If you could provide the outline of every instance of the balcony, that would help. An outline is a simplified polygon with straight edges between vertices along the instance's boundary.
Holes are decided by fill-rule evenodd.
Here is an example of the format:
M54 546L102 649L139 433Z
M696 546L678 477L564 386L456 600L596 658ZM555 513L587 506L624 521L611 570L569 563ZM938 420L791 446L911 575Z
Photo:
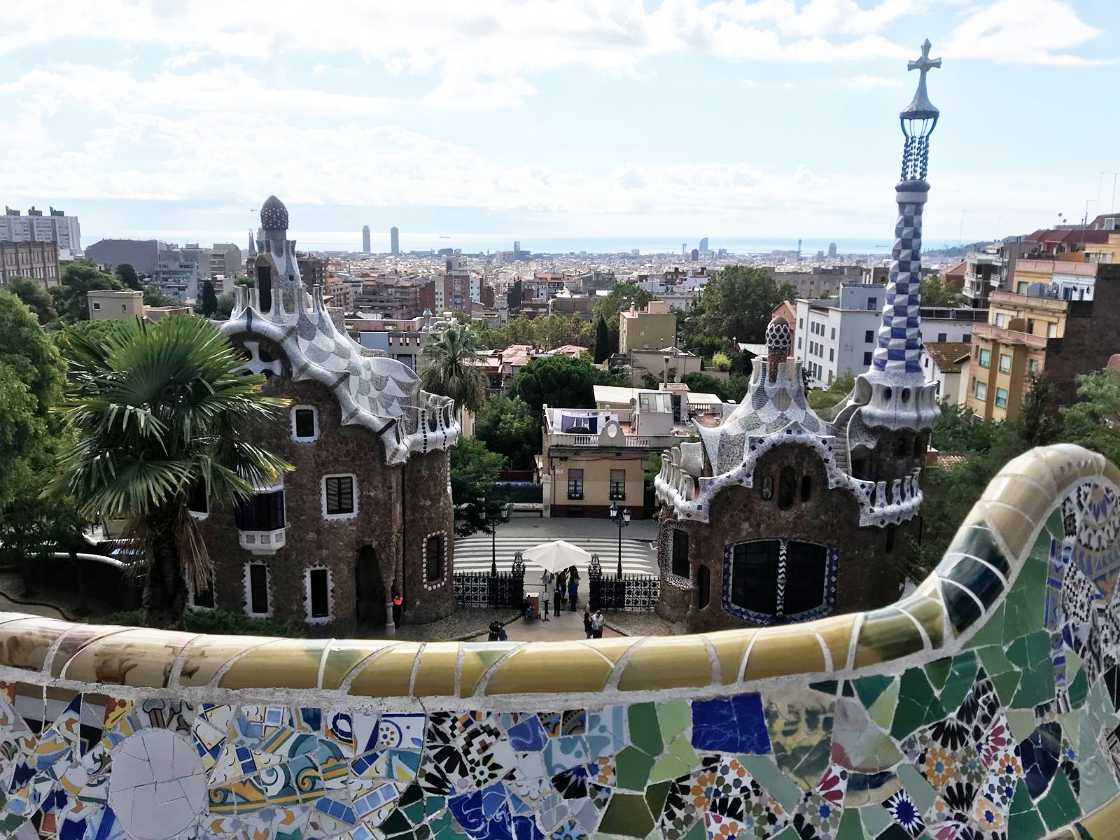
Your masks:
M242 549L249 551L254 554L273 554L286 545L286 527L273 530L265 531L251 531L239 530L239 543Z

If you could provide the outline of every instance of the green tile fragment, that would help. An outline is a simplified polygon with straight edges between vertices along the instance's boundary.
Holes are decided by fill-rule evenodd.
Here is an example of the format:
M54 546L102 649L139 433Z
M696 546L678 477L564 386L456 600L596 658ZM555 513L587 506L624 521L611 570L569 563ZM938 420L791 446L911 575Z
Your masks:
M618 786L623 789L637 791L644 790L649 781L651 771L655 763L655 759L633 746L627 746L615 756L616 773Z
M897 823L893 823L878 835L878 840L913 840L910 834Z
M1080 816L1080 809L1075 795L1070 785L1064 770L1059 769L1055 775L1048 792L1039 802L1038 809L1047 827L1051 830L1055 830L1071 822Z
M900 685L898 679L892 679L886 688L878 697L872 705L868 707L868 712L871 719L885 731L890 729L897 705L899 695Z
M691 772L699 763L698 757L685 734L680 734L672 741L669 746L655 761L649 776L649 782L655 783L673 779Z
M1007 656L1003 648L997 645L975 649L986 672L991 676L1017 670L1016 665Z
M836 840L865 840L865 836L860 818L860 810L856 808L847 808L844 812L837 833Z
M925 668L927 677L934 688L939 691L943 688L950 673L953 661L951 657L945 657L929 663Z
M1002 706L1011 706L1016 697L1022 675L1017 671L1011 671L990 677L991 681ZM1030 706L1030 704L1013 703L1018 707L1025 705Z
M1033 669L1044 662L1049 660L1051 644L1050 633L1044 629L1017 638L1007 646L1006 651L1007 658L1018 667L1027 670Z
M657 815L660 815L665 804L670 788L670 782L667 781L662 783L650 785L645 792L645 796L646 802L651 814L656 819Z
M636 747L650 756L657 756L663 748L655 703L639 703L628 706L628 720L631 742Z
M820 692L830 696L835 696L839 689L839 685L838 681L832 680L830 681L826 681L811 683L809 684L809 688Z
M893 822L889 813L881 804L863 806L858 809L864 829L868 837L876 837Z
M1083 754L1079 755L1078 766L1080 777L1080 803L1082 814L1088 814L1120 794L1120 788L1117 784L1112 768L1110 759L1100 754Z
M917 807L919 813L925 814L933 805L938 795L914 765L907 763L901 763L897 769L897 774L903 786Z
M1019 779L1016 784L1015 792L1010 807L1010 814L1022 813L1032 810L1034 805L1027 786L1023 779Z
M792 813L802 800L804 791L784 774L772 757L753 754L738 754L737 758L775 800L787 811Z
M661 738L663 742L670 742L687 728L691 721L691 711L689 702L682 700L668 701L657 704L657 717L659 724Z
M897 740L904 738L925 724L945 717L945 712L923 670L918 668L911 668L903 673L899 683L899 694L897 707L890 731L891 736Z
M972 637L967 644L969 648L1003 643L1004 631L1003 627L1004 619L1004 605L1001 603L996 607L980 629Z
M1034 553L1026 559L1005 600L1004 633L1004 641L1009 642L1044 625L1044 592L1046 581L1049 547L1047 539L1041 557Z
M707 832L702 820L697 820L690 828L687 833L683 836L682 840L707 840Z
M775 840L800 840L800 836L792 826L789 826L778 834L773 836Z
M1010 815L1008 825L1009 829L1007 837L1017 840L1039 840L1047 834L1047 830L1041 818L1035 810L1031 809L1027 812Z
M614 834L629 837L643 838L653 829L654 821L645 797L641 795L615 792L611 797L600 823L599 831L604 834Z
M1053 667L1047 662L1034 668L1023 672L1019 688L1011 702L1012 706L1022 708L1030 708L1052 700L1055 694L1055 688L1053 676ZM1004 699L1002 693L999 698Z
M1087 676L1083 667L1077 671L1073 680L1068 683L1067 695L1072 708L1080 708L1085 702L1088 692L1088 683Z
M1017 742L1021 742L1027 739L1033 732L1036 726L1034 710L1020 709L1007 709L1006 714L1013 738Z
M870 707L888 687L894 678L879 675L858 678L854 681L856 693L866 709Z

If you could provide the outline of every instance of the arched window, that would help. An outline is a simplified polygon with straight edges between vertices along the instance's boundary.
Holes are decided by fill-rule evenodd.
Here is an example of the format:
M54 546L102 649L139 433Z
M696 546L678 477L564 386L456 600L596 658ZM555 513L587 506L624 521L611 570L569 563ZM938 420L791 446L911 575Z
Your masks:
M783 466L779 472L778 501L778 505L780 509L785 510L789 509L794 503L797 493L797 481L793 466Z
M269 265L257 265L257 282L260 310L265 313L270 312L272 305L272 294L271 271Z
M892 553L895 547L896 527L894 524L886 525L885 534L885 547L884 549L886 553Z
M808 474L804 474L801 479L800 490L800 499L802 503L808 502L810 500L812 493L812 477Z
M671 572L676 576L687 580L690 576L689 545L689 536L686 530L678 528L673 530Z
M710 599L710 571L706 565L700 564L697 568L695 587L696 585L696 609L701 610L708 606Z
M445 535L441 532L429 535L425 541L424 555L425 582L430 583L443 579L445 545Z
M829 614L835 603L836 566L838 555L835 549L819 544L788 540L757 540L729 546L725 562L723 605L730 614L752 623L766 625L807 620Z

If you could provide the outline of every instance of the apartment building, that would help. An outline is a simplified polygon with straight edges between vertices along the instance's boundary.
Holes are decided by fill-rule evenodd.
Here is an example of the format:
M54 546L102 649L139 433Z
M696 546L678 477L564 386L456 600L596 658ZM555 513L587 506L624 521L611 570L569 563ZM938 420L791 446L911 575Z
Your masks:
M920 363L926 381L937 383L938 401L953 405L960 405L964 398L961 380L965 377L970 356L971 344L964 342L934 342L924 345Z
M676 345L677 314L671 312L667 303L660 300L651 300L643 310L637 310L632 304L630 309L619 313L619 353L629 353L634 350L659 350Z
M193 311L191 306L163 306L157 307L144 305L143 292L134 290L94 290L87 293L86 299L90 320L125 320L140 318L153 322L177 315L190 315Z
M882 321L882 307L885 300L885 287L879 284L841 285L836 298L817 300L798 299L795 303L794 353L813 383L827 388L838 376L859 374L870 366ZM923 343L969 342L974 326L987 322L987 311L968 308L921 307L921 328Z
M722 416L718 400L712 395L704 395L717 406L713 411L691 413L681 394L655 390L611 388L609 395L596 386L597 407L593 409L558 408L545 406L541 456L537 456L537 469L543 488L544 513L545 517L607 517L612 504L629 508L634 519L644 517L644 477L648 459L666 448L695 439L696 434L689 421L694 417L711 418L712 425ZM627 392L623 398L616 392Z
M1016 291L992 291L988 323L978 325L974 329L963 402L979 417L988 420L1008 420L1017 417L1032 375L1045 374L1055 387L1060 402L1072 402L1076 393L1076 376L1105 366L1110 356L1120 350L1120 264L1020 259L1013 280Z
M0 241L0 286L6 285L15 278L26 278L40 282L44 288L58 286L60 282L59 249L53 242L39 241Z
M56 246L57 259L69 260L82 256L80 225L77 216L67 216L64 211L50 207L47 215L33 206L24 215L19 211L5 206L4 214L0 216L0 242L10 242L23 243L31 242L52 244Z

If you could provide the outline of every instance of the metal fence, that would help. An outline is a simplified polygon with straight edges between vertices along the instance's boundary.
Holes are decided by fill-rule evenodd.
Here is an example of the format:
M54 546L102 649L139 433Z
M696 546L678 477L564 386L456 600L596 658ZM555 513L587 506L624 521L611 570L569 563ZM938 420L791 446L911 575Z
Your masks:
M520 610L524 602L524 564L519 553L515 557L511 572L459 572L452 575L457 608L512 608Z
M597 554L593 556L588 570L589 586L589 602L592 609L602 609L608 611L637 612L654 612L659 596L660 588L660 580L658 576L635 574L614 575L604 576Z

